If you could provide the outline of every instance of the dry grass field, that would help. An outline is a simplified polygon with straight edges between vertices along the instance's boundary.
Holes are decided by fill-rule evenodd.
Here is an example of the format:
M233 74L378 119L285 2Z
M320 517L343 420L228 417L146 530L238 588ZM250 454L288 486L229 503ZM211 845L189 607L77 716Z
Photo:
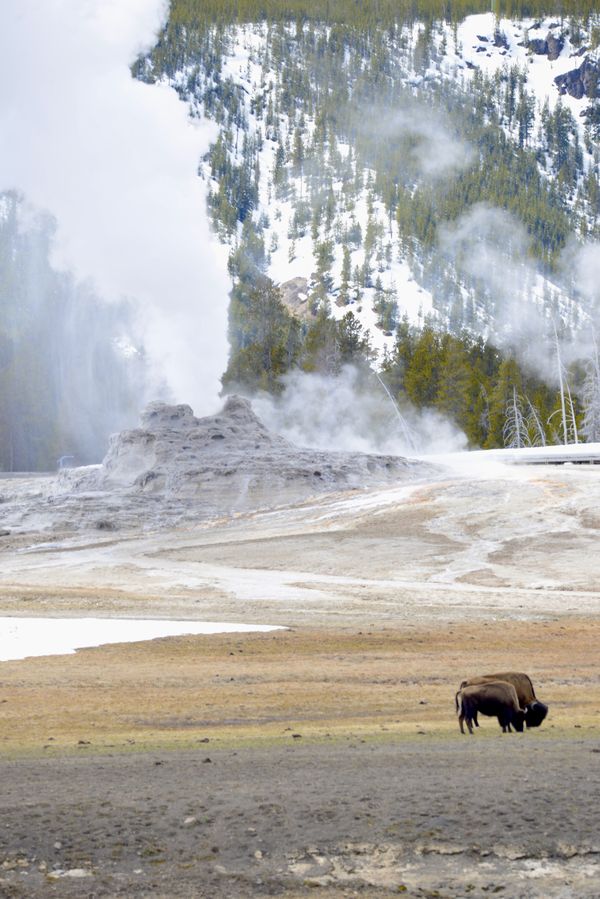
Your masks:
M454 708L454 693L464 676L507 668L528 669L540 697L550 705L549 717L535 737L570 734L600 737L600 681L598 677L599 620L559 619L552 621L454 624L396 629L330 631L303 629L266 633L167 638L144 643L107 646L79 651L75 655L37 658L2 664L0 671L0 753L5 756L136 747L193 747L208 738L213 746L287 742L298 732L303 740L331 740L354 733L364 739L459 737ZM494 719L483 719L477 739L497 732Z
M90 897L236 898L265 896L380 899L401 893L424 899L504 895L516 899L596 899L599 878L596 801L600 788L600 685L597 673L600 621L562 618L548 621L464 623L367 631L303 629L265 633L172 638L84 650L76 654L2 663L0 686L0 814L0 896L14 899ZM483 718L473 738L458 733L453 695L463 676L507 666L527 669L550 712L542 728L503 736L495 720Z

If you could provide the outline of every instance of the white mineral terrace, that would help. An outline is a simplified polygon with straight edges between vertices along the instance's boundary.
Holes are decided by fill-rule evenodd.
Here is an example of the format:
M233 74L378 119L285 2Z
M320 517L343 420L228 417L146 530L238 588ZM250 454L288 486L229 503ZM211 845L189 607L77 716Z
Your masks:
M193 635L204 635L229 632L247 632L268 631L280 629L276 627L235 623L134 619L68 618L36 618L0 617L0 661L12 661L34 656L73 654L77 649L110 644L143 641L170 636Z

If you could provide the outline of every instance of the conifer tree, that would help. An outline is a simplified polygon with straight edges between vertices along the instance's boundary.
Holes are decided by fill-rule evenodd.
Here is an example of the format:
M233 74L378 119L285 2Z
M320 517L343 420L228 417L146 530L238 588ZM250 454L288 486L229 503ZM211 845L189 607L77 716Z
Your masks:
M404 377L404 385L408 398L419 408L433 405L438 392L441 369L441 354L439 341L433 329L429 326L425 326L417 340L412 356Z
M466 433L472 430L471 411L471 405L473 397L473 374L469 367L465 347L458 339L448 338L445 342L442 364L440 370L438 390L435 399L435 406L452 420Z
M522 391L522 376L516 360L512 356L501 361L499 366L495 384L490 397L489 414L489 430L487 439L485 443L485 448L500 447L505 445L505 428L507 416L507 411L515 395L520 395Z
M343 256L339 297L339 301L340 305L346 305L349 303L350 295L351 266L351 254L348 246L344 244L343 251Z

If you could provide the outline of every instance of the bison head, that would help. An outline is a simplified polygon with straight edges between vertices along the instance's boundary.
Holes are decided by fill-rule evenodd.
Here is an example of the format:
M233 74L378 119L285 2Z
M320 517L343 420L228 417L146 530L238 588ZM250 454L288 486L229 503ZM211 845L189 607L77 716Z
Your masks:
M540 701L535 700L526 707L525 722L528 728L537 727L541 725L548 713L548 706Z

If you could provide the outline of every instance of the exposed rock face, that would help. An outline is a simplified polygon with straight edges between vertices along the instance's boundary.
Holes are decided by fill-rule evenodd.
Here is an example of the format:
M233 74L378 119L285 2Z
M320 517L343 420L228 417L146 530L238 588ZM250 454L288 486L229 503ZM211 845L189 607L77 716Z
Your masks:
M528 41L527 47L534 55L547 55L550 61L555 61L560 56L565 44L564 36L560 35L556 36L550 31L545 38L535 38Z
M558 76L554 79L561 95L568 94L576 99L582 99L584 96L593 99L600 97L600 63L587 58L583 62L579 68Z
M557 37L550 33L549 33L546 40L547 46L548 59L551 61L558 59L564 47L564 39L561 35Z
M296 277L281 284L280 287L283 303L288 308L292 315L302 319L309 319L313 317L309 306L308 299L309 288L307 279L302 277Z
M547 40L543 39L532 39L527 43L527 47L530 51L536 55L546 55L548 52L548 45Z
M506 34L498 29L496 29L494 33L494 40L493 42L495 47L500 48L509 49L509 43Z
M238 396L230 396L218 415L197 419L189 406L151 403L141 416L141 427L114 435L102 465L61 471L52 501L54 515L65 517L75 526L110 530L133 526L153 527L162 522L190 521L294 503L324 493L388 484L430 473L434 467L399 457L321 451L296 447L280 436L269 431L253 412L250 401Z

